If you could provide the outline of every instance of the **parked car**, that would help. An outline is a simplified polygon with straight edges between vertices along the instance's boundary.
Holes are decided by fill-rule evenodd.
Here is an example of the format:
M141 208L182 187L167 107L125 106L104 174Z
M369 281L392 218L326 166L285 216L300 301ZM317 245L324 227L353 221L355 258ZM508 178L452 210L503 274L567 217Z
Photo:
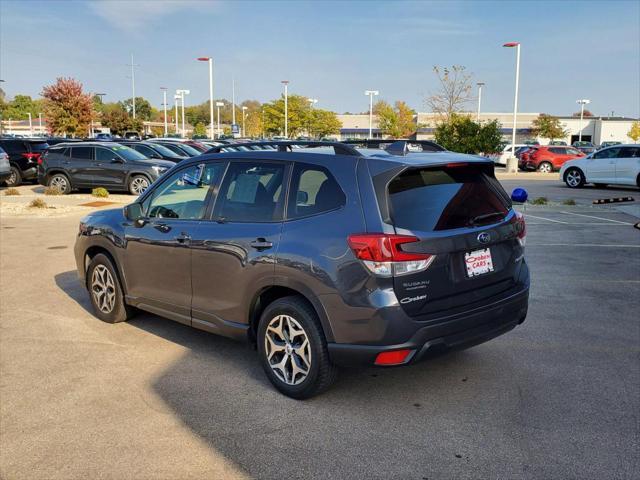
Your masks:
M551 140L548 145L553 146L567 146L567 142L566 141L558 140Z
M0 147L0 183L4 182L11 177L11 167L8 154Z
M414 152L427 152L446 151L445 148L435 142L426 140L391 139L359 139L357 140L346 140L341 143L343 143L363 148L384 149L396 142L401 141L406 141L409 151Z
M156 139L152 139L148 142L161 144L175 153L182 156L193 157L198 156L204 153L187 144L183 142L174 142Z
M146 157L146 158L167 160L176 163L185 159L185 158L189 158L186 154L180 155L171 150L161 143L133 141L128 141L124 140L117 143L127 146L137 151Z
M9 176L5 181L7 185L11 187L20 185L25 181L34 180L37 175L37 163L40 156L49 146L46 140L41 140L14 138L3 138L0 138L0 146L5 152L9 158L11 172Z
M149 139L150 141L162 143L177 143L183 145L187 145L202 153L206 152L208 149L208 147L202 143L202 142L186 138L179 138L164 137L158 138Z
M38 182L42 185L54 187L66 194L77 188L88 188L103 187L110 191L127 191L134 195L140 195L156 180L176 163L163 160L150 159L130 148L114 142L81 142L83 143L60 144L50 148L40 159L38 167Z
M609 184L622 185L632 185L640 187L640 145L629 144L631 145L618 145L602 149L586 157L569 161L564 164L560 171L560 178L571 188L581 188L587 183L593 183L597 187L604 187Z
M598 149L601 149L606 148L611 146L620 145L623 143L619 141L604 141L606 142L602 142Z
M112 141L114 140L113 136L109 133L96 133L94 137L95 140L100 141Z
M575 141L577 142L573 142L572 146L587 155L596 151L595 145L592 143L588 141Z
M537 148L529 150L522 155L519 164L519 168L523 170L537 170L544 173L550 173L559 170L566 161L585 156L582 152L575 148L567 146L537 146Z
M416 363L429 352L475 345L507 332L526 320L530 274L524 256L526 232L523 216L512 208L511 201L493 174L493 163L480 157L449 152L396 155L380 150L368 156L342 143L283 151L284 141L273 150L207 154L179 163L128 207L91 213L81 221L74 252L81 281L86 286L96 316L106 322L121 322L134 316L136 307L206 331L254 343L266 376L281 393L299 399L311 397L329 387L336 376L336 365L365 366L395 366Z
M513 148L511 144L505 146L500 154L495 161L495 164L503 166L506 166L508 158L510 158L512 155L516 155L521 151L529 147L528 145L522 144L516 144L515 147L516 149L514 154L513 152Z

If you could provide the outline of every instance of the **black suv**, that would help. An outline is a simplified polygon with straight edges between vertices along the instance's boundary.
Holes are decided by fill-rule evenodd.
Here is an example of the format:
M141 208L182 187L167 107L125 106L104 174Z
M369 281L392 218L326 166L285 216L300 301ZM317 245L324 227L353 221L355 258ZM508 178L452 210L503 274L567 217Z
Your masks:
M120 141L118 143L129 147L137 151L146 157L152 159L159 159L171 161L176 163L190 157L185 154L179 155L162 144L156 142L136 141Z
M122 209L97 211L82 220L74 249L79 276L88 290L96 315L107 323L128 320L139 308L212 333L255 343L265 373L278 390L294 398L307 398L327 388L335 377L336 365L387 366L415 363L429 352L471 346L508 332L526 319L530 274L524 258L525 223L494 176L493 162L479 157L447 152L395 155L382 151L366 156L346 144L308 141L299 148L290 148L294 142L271 142L272 150L212 153L181 162L151 187L136 202Z
M49 146L46 140L25 139L11 138L0 138L0 147L8 154L11 171L6 181L7 186L17 186L26 181L35 179L37 175L37 167L38 161L41 155Z
M62 143L52 147L40 157L38 168L38 182L42 185L58 188L62 193L70 193L73 189L103 187L110 191L128 191L134 195L138 195L145 191L147 187L175 164L169 161L150 159L130 148L114 142L82 142L68 144Z

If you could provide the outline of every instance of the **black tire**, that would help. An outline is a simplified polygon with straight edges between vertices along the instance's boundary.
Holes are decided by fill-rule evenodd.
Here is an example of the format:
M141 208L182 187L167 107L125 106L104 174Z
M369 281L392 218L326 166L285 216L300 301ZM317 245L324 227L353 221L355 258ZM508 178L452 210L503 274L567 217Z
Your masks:
M151 181L147 177L143 175L134 175L129 179L128 188L130 194L139 196L141 194L151 185ZM140 185L146 185L141 191L140 189Z
M564 175L564 180L566 184L569 188L582 188L585 183L585 177L583 172L579 168L573 167L567 170Z
M547 161L542 161L538 166L538 171L541 172L548 173L552 173L553 171L553 164Z
M61 173L57 173L50 176L47 182L47 185L52 188L57 188L61 194L69 194L71 191L71 183L69 179L65 174Z
M317 315L311 306L302 297L290 296L279 299L268 305L262 314L259 322L257 334L257 344L260 361L267 376L276 389L285 395L295 399L307 399L324 391L332 384L336 377L337 370L330 360L325 337ZM282 354L278 353L274 354L273 362L283 361L284 369L290 372L289 378L294 382L300 380L296 385L288 383L276 373L269 362L266 343L267 329L270 323L275 322L281 314L290 317L298 324L295 328L301 327L308 341L309 365L306 376L302 378L301 373L294 373L291 367L287 369L287 365L294 365L290 362L295 362L298 366L304 363L297 349L293 350L289 347L296 345L302 350L299 343L300 337L291 337L290 340L298 338L296 342L288 342L284 345ZM287 354L284 348L288 345L290 350ZM284 359L289 354L289 360Z
M597 183L596 183L593 185L597 188L603 189L607 188L607 184Z
M93 257L89 264L86 277L87 287L95 314L100 319L109 323L117 323L128 320L134 316L135 309L125 303L123 292L119 277L109 257L103 254L98 254ZM112 306L109 310L103 309L106 303L99 304L104 297L93 291L97 286L94 280L94 272L98 270L97 274L103 282L108 287L109 282L103 279L108 278L104 274L105 270L110 276L112 287L107 291L113 294L113 302ZM106 302L108 307L112 302ZM100 289L105 291L108 289Z
M11 174L9 178L5 181L7 187L16 187L22 184L22 175L20 169L12 165L10 168Z

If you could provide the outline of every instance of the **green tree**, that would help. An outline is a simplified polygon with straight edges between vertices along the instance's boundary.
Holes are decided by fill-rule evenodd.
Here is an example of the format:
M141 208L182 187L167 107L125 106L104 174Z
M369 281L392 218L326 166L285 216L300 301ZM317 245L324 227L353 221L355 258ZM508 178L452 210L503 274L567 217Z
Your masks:
M193 131L193 137L208 137L208 134L206 126L201 122L195 124Z
M532 123L532 134L538 137L554 140L560 138L566 137L568 132L563 129L559 119L555 117L545 114L540 114L538 118L534 119Z
M107 103L103 105L103 111L101 115L101 123L104 127L108 127L113 135L121 135L128 131L141 131L143 126L141 120L137 118L135 120L131 118L128 112L126 111L121 102L116 103Z
M141 119L147 121L151 120L152 114L152 107L149 101L142 97L135 97L136 113L136 119L140 118ZM133 112L132 106L132 102L131 97L121 102L119 102L125 111L131 116ZM185 113L186 115L186 108Z
M627 135L630 138L636 143L640 140L640 122L638 121L634 121Z
M84 136L88 133L93 111L93 102L90 94L84 93L82 84L73 78L58 78L55 84L44 87L42 93L44 99L43 106L44 114L47 119L50 132L54 134L62 135L66 134L74 136L80 135Z
M307 97L296 95L288 95L288 134L290 138L294 138L303 132L308 129L310 107ZM264 105L264 124L265 132L270 135L284 135L284 97Z
M481 153L488 154L499 152L502 148L502 143L501 126L497 120L480 124L472 120L469 116L465 115L453 114L449 119L441 122L437 126L435 132L435 141L447 149L451 151L470 154L477 154Z
M13 100L7 103L6 104L3 110L3 116L6 118L11 118L17 120L23 120L28 118L28 114L31 113L33 119L38 118L38 114L42 112L42 100L33 100L31 96L25 95L16 95Z
M339 134L342 124L335 113L331 111L320 109L313 109L310 113L310 118L309 135L315 138L323 138L329 135L335 134Z
M374 107L374 112L377 116L378 120L378 125L383 134L396 138L407 138L416 132L416 123L412 120L415 113L404 101L396 101L394 107L384 101L378 101Z
M473 97L471 80L472 76L466 72L466 67L457 65L450 67L444 67L434 66L433 70L438 80L438 90L425 99L425 104L433 112L447 120L454 114L463 111Z

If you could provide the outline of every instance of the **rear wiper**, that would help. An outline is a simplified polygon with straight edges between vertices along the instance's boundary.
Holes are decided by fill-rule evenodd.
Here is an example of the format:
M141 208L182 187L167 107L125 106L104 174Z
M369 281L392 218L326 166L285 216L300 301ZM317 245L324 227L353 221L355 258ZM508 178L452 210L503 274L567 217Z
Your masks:
M498 216L503 217L505 216L504 212L491 212L493 213L482 214L484 215L479 215L469 220L469 225L475 225L479 222L483 220L484 220Z

